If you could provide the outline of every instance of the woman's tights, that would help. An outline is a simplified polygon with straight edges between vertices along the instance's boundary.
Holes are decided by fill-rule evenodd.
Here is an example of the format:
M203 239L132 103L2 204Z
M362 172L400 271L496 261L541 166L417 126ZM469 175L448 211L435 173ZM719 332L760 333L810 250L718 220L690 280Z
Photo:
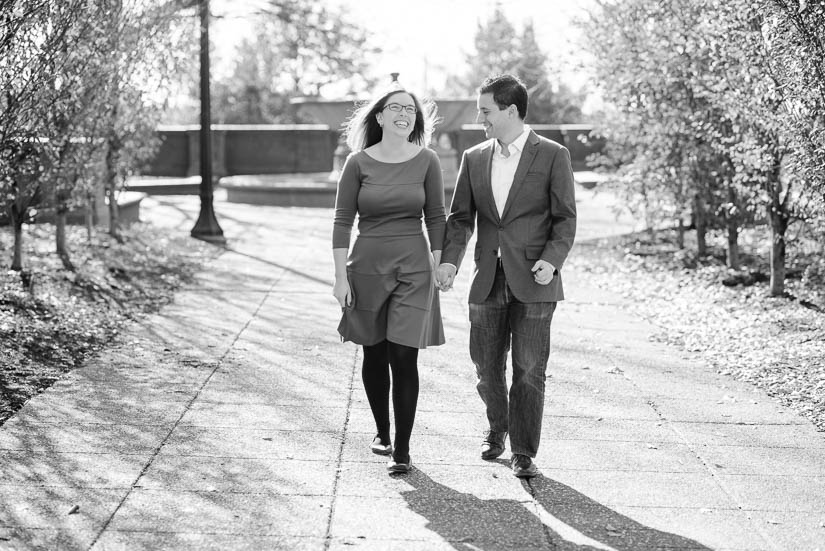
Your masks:
M369 403L375 420L378 435L385 444L390 441L389 399L390 389L390 370L392 373L392 395L395 423L394 459L405 462L409 454L409 442L414 422L419 390L419 382L417 366L418 349L385 340L375 345L363 346L364 356L362 368L362 378Z

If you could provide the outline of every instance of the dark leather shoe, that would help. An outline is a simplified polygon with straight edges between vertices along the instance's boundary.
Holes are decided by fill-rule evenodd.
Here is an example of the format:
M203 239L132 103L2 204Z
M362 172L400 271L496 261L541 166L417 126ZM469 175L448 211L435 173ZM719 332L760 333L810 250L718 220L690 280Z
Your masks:
M381 455L390 455L392 452L392 444L383 442L380 436L376 435L372 442L370 446L371 451L376 454Z
M484 460L492 460L497 458L504 452L505 448L504 446L507 432L499 432L490 430L488 431L482 444L481 453L481 458Z
M514 454L511 459L511 467L515 476L521 478L528 478L535 477L538 473L538 469L529 456L518 454Z
M391 458L387 465L387 469L390 474L397 473L401 474L408 473L411 469L411 459L409 455L402 459Z

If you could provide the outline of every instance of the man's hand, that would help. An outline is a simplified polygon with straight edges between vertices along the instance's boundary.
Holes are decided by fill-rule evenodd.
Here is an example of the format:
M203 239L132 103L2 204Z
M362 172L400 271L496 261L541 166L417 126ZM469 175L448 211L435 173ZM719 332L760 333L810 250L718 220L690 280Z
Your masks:
M447 264L441 263L436 270L436 287L442 291L449 291L453 285L456 272L456 267L451 264Z
M534 280L537 284L544 285L548 285L553 280L555 269L553 265L543 260L537 260L531 270L534 275Z

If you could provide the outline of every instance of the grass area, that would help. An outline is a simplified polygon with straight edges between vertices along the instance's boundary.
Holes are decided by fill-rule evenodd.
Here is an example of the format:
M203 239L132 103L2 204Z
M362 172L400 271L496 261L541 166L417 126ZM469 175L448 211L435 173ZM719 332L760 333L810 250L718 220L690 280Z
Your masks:
M46 223L26 227L24 239L25 274L10 270L12 239L10 227L0 227L0 364L0 425L32 397L55 382L62 374L81 365L104 347L131 318L155 311L173 299L175 290L188 281L207 260L219 254L219 249L181 234L175 235L146 224L135 224L124 231L124 242L120 244L101 231L90 238L82 227L68 227L67 241L76 270L67 272L54 252L54 227Z
M662 231L654 235L639 233L603 241L578 243L570 260L600 287L622 294L636 312L659 328L653 339L668 343L701 357L721 373L755 384L781 403L811 420L821 432L825 430L825 286L815 277L823 261L820 246L794 247L798 251L808 251L790 258L785 297L769 297L767 277L769 273L764 243L768 243L764 230L747 231L740 240L743 253L743 269L734 273L725 266L724 235L712 234L709 240L710 256L697 258L695 244L687 241L685 249L676 248L674 232Z

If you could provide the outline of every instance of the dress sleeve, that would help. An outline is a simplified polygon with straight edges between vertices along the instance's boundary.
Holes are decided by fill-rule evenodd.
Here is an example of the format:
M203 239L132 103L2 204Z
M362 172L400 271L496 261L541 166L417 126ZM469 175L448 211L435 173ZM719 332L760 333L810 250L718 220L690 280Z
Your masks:
M441 250L444 238L446 222L445 201L442 172L439 159L436 153L430 149L430 160L424 182L426 196L424 210L424 217L429 239L431 250Z
M354 159L354 152L348 156L342 169L338 183L335 204L335 211L332 238L332 248L349 248L352 228L357 210L357 202L360 185L360 171L357 163Z

